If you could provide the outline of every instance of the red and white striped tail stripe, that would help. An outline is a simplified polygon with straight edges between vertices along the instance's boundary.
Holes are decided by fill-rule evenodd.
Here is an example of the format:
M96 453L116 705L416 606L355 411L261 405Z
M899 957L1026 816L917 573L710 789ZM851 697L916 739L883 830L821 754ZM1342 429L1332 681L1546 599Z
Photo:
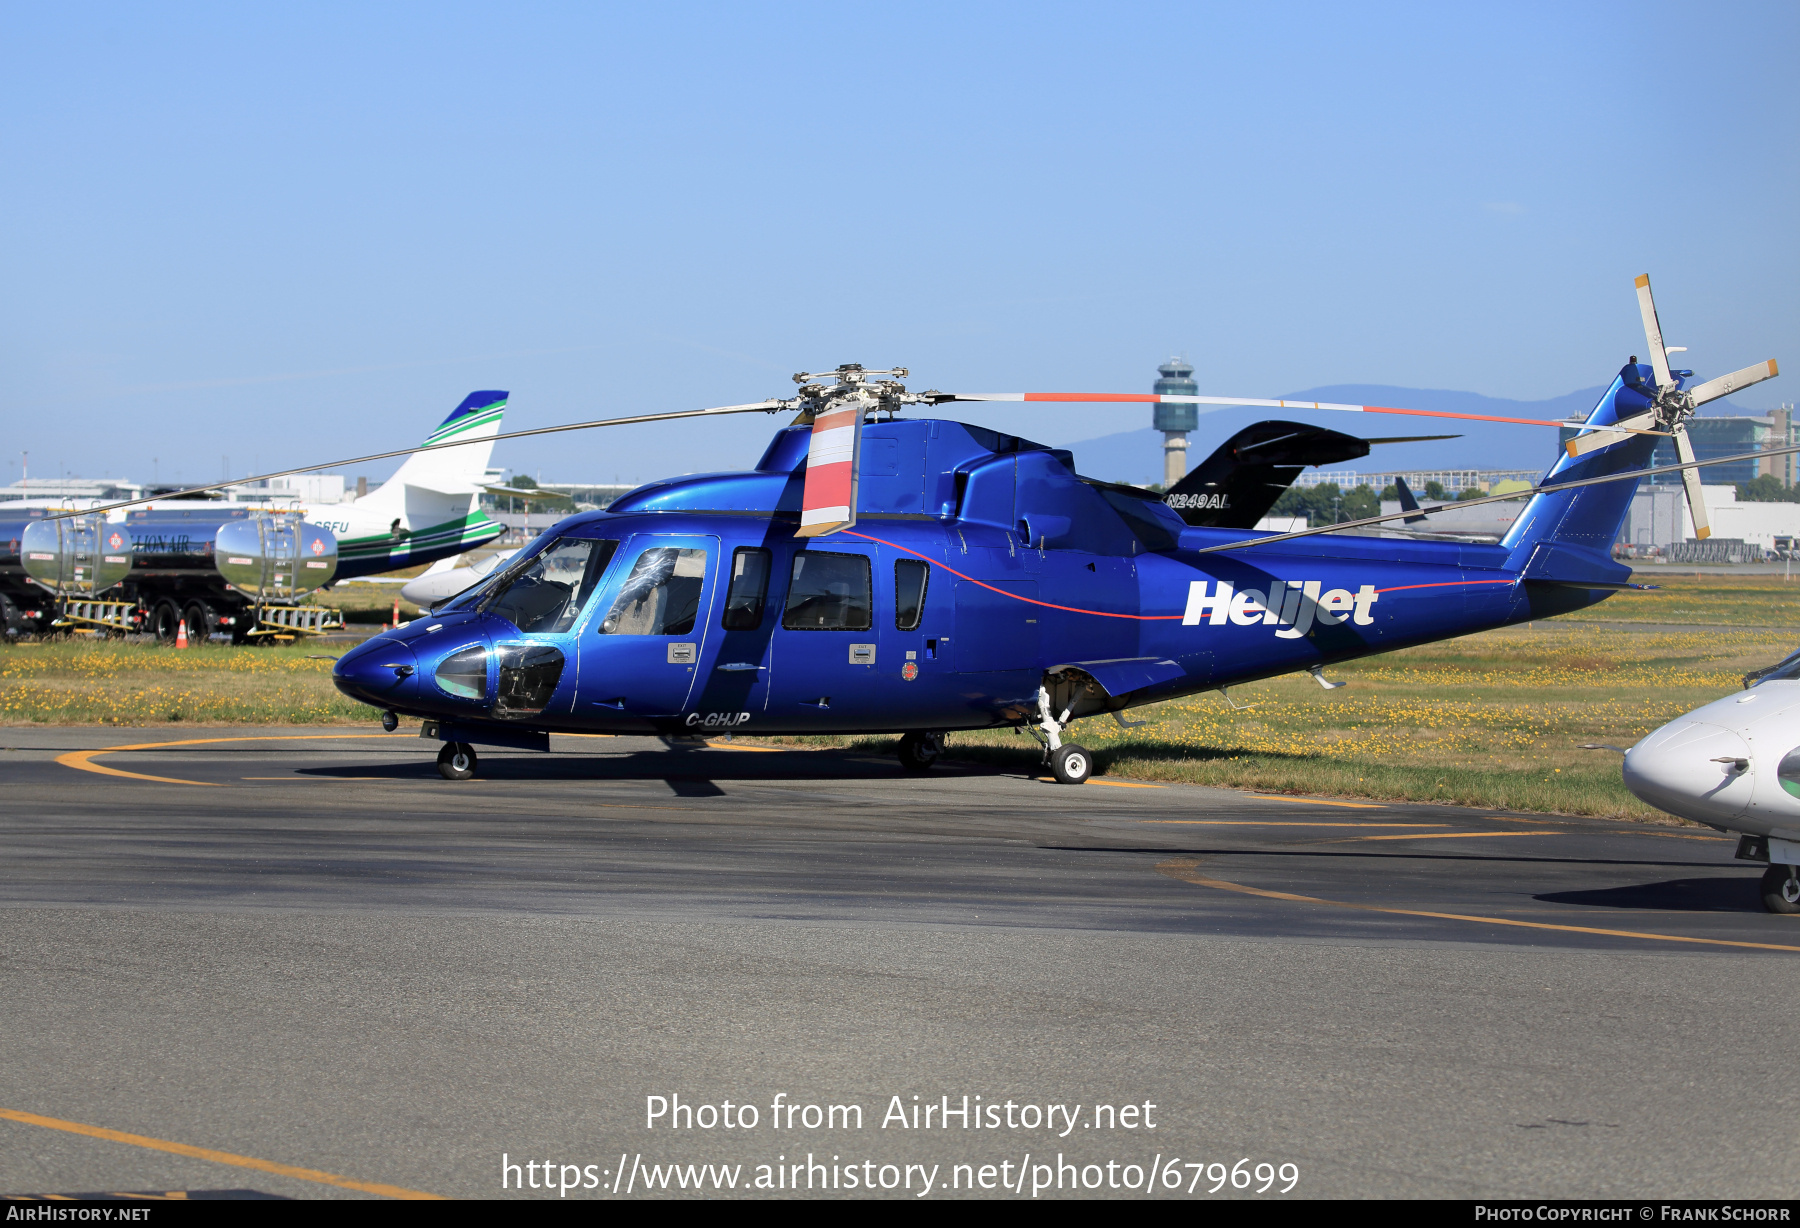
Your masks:
M816 416L812 428L803 493L801 520L797 535L803 537L819 536L854 526L857 499L860 432L864 407L859 404Z
M952 399L959 401L997 401L1107 403L1159 403L1257 407L1390 414L1464 420L1485 421L1562 427L1570 424L1562 421L1364 405L1190 395L1079 393L1009 393L1005 394L955 394Z

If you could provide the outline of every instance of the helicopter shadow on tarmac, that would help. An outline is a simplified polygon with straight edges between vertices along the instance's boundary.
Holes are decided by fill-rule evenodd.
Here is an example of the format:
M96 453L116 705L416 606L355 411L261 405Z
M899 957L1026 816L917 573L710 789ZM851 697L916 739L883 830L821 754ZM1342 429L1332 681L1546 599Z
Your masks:
M482 758L480 779L494 783L553 783L607 781L664 781L677 797L712 797L725 795L717 782L899 780L903 774L893 758L869 753L778 748L735 749L675 744L671 746L611 753L491 754ZM422 759L382 764L345 764L297 769L296 776L329 779L421 781L453 790L458 783L441 781L433 762ZM996 774L988 766L942 763L932 774L943 777Z
M1684 912L1737 912L1759 914L1765 913L1757 878L1740 875L1736 877L1685 878L1607 888L1537 894L1533 898L1541 902L1579 905L1602 908Z

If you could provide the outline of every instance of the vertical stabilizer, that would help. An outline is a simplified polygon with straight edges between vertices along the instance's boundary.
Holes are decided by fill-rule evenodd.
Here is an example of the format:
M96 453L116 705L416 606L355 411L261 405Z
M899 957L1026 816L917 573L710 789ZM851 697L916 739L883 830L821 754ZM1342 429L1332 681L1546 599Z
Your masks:
M385 484L357 502L366 505L404 505L406 487L443 494L472 495L479 493L491 456L494 436L499 433L509 393L502 391L478 391L470 393L426 439L422 446L429 449L411 455Z
M1532 497L1500 543L1511 551L1508 566L1534 578L1618 580L1631 572L1611 559L1611 549L1628 514L1638 482L1617 481L1563 491L1547 490ZM1660 435L1622 432L1618 440L1577 457L1560 455L1540 484L1551 488L1558 483L1647 468ZM1630 362L1604 393L1585 421L1588 427L1605 427L1642 418L1653 409L1647 367Z

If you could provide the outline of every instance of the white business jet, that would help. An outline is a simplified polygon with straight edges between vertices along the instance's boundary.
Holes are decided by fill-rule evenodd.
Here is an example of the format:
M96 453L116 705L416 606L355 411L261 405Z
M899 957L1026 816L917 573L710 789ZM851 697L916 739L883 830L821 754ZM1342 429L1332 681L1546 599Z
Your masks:
M425 609L429 609L464 591L490 574L520 552L516 548L489 554L483 557L461 556L440 560L424 573L405 582L399 593L401 599Z
M1771 667L1745 675L1745 690L1697 709L1657 729L1624 753L1623 782L1633 794L1658 809L1740 836L1736 857L1768 864L1760 885L1765 907L1776 913L1800 914L1800 651Z

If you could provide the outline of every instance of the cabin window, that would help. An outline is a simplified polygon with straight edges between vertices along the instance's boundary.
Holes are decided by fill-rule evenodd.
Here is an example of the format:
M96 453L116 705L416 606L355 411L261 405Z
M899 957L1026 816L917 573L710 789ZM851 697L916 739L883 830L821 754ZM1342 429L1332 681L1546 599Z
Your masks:
M590 596L618 544L615 540L564 537L497 578L490 598L484 604L485 612L509 620L523 632L568 632Z
M598 630L602 634L639 635L685 635L694 631L706 570L706 552L702 549L654 547L640 554Z
M872 570L868 556L817 551L800 551L794 558L792 577L783 617L783 627L792 630L869 630L872 625Z
M917 630L921 622L928 582L929 566L925 561L913 559L902 559L895 562L896 628L903 631Z
M725 630L748 630L758 628L762 620L772 562L772 552L766 548L742 547L734 551L729 585L721 625Z

